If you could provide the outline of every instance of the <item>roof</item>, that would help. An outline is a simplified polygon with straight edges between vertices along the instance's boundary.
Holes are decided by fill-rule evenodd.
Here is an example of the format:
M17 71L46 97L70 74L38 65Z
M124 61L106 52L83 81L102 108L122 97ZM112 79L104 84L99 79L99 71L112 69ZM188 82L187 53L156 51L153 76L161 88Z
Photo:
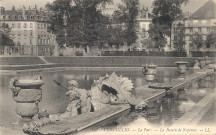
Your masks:
M207 2L194 13L188 18L190 19L216 19L216 3L211 0L210 0Z

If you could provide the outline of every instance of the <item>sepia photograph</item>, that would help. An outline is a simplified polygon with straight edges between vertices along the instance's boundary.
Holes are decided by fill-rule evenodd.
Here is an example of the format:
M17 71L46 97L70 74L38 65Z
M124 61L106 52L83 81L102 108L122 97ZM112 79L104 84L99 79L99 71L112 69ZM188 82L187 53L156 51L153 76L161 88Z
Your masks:
M172 135L216 135L216 4L216 0L0 0L0 131L0 135Z

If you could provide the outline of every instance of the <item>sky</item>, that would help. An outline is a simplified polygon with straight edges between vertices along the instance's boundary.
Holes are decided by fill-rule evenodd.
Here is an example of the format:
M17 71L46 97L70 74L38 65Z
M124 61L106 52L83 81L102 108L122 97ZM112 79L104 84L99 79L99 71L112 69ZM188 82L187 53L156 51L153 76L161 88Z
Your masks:
M13 5L17 8L21 8L24 4L25 7L30 7L28 6L34 7L35 5L36 4L38 8L43 7L44 7L47 2L51 2L50 3L54 1L55 0L0 0L0 6L2 6L6 8L7 9L11 9ZM183 11L184 12L188 12L188 11L192 13L193 13L205 3L209 0L189 0L189 3L185 6L182 7ZM144 7L149 7L150 10L152 5L153 0L140 0L140 4L146 6ZM212 0L215 2L216 4L216 0ZM121 1L119 0L113 0L116 1Z

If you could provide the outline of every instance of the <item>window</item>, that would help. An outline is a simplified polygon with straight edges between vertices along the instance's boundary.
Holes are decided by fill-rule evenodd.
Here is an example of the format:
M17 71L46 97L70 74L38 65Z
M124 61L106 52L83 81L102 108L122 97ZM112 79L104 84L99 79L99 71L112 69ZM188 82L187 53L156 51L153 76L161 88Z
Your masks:
M12 32L11 35L14 36L16 35Z
M24 24L24 28L27 28L27 24L25 22Z
M32 44L32 39L30 39L30 44Z
M201 28L198 28L198 32L201 32Z
M189 43L189 47L192 48L193 48L193 43Z
M41 24L41 29L43 29L43 24Z
M20 22L19 24L18 22L18 28L22 27L21 26Z
M27 32L28 31L24 30L24 36L27 36Z
M191 27L189 28L190 32L193 32L193 28Z
M30 28L33 28L33 23L30 23Z
M152 28L152 24L149 24L149 28Z
M177 41L177 36L174 36L174 41Z
M12 27L13 28L15 28L15 24L13 22Z
M210 32L210 27L207 27L207 32Z
M38 24L38 29L40 29L40 24Z
M190 34L189 41L192 41L193 40L193 36L191 35Z
M211 44L210 46L210 43L206 43L206 48L210 48Z
M202 20L198 20L198 24L201 25L202 24Z
M18 31L18 36L21 36L21 31Z
M33 36L33 32L34 31L30 30L30 36Z

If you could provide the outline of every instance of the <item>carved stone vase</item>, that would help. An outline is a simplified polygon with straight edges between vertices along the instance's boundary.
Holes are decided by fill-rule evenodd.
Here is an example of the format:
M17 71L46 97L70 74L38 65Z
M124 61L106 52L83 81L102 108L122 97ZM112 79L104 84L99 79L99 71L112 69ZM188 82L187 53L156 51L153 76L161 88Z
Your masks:
M143 67L142 72L145 77L145 80L148 82L153 82L155 78L155 76L157 73L157 65L153 64L148 64L150 65L142 65Z
M176 61L178 62L175 62L177 66L177 69L180 74L179 78L184 78L184 75L187 69L187 66L188 62L180 61Z
M206 62L205 58L198 58L200 68L203 69L205 67L206 63Z
M209 57L207 55L205 58L205 65L209 66L207 65L211 64L211 61Z
M41 101L42 95L42 90L40 87L45 83L39 78L35 79L14 79L11 81L12 85L12 87L11 89L13 93L13 98L15 102L16 100L16 113L21 116L22 119L20 120L25 121L30 121L34 115L35 115L39 112L38 103L39 102Z

